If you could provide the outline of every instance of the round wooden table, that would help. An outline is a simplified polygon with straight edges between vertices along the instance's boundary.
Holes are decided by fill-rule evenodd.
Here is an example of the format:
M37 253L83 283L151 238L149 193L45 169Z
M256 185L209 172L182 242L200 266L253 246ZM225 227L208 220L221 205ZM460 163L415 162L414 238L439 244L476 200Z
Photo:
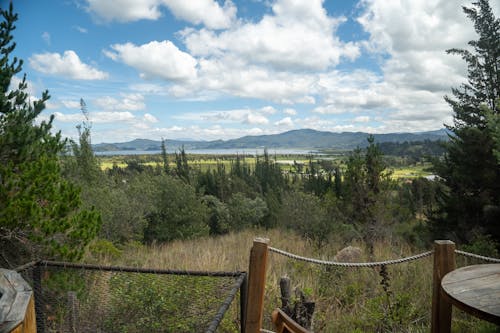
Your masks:
M500 264L486 264L482 265L475 265L460 268L450 272L443 277L441 284L444 296L451 303L464 311L487 321L500 325Z

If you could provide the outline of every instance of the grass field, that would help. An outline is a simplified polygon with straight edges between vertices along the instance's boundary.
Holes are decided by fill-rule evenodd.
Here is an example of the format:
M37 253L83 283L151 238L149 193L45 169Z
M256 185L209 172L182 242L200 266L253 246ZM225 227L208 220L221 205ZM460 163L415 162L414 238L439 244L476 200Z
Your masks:
M430 326L432 284L432 256L416 261L387 267L385 282L379 268L348 268L320 266L290 259L274 253L269 254L264 305L264 328L272 329L270 315L273 309L280 306L279 279L285 275L291 278L293 288L300 287L316 304L314 319L314 332L429 332ZM153 268L212 271L248 271L249 253L253 239L258 236L270 239L270 246L301 255L331 261L336 252L347 245L357 246L364 251L360 261L384 260L399 258L419 253L425 251L395 240L381 240L376 243L374 257L370 258L363 243L357 242L346 244L340 239L334 239L319 251L291 231L253 229L218 237L210 237L187 241L176 241L162 245L145 246L138 244L130 245L121 250L120 254L111 256L104 253L88 257L87 260L99 263ZM452 332L497 332L494 327L454 309ZM232 314L237 317L237 306L233 305ZM458 261L459 267L473 262Z
M106 170L110 169L115 165L120 168L125 168L127 165L126 160L136 160L143 165L154 167L162 164L160 155L131 155L129 156L99 156L98 158L102 170ZM224 165L226 171L230 171L232 162L237 158L233 155L210 156L206 155L188 155L189 164L194 169L204 172L209 169L215 169L219 163ZM400 167L388 167L392 172L392 178L398 180L412 179L420 177L430 176L432 172L428 171L431 163L423 163L410 166ZM291 155L273 155L272 157L280 166L283 171L292 172L295 170L293 166L295 162L304 166L304 170L308 166L309 158L304 155L289 156ZM312 161L324 159L341 166L341 170L345 170L345 156L326 156L321 157L315 156ZM257 159L253 156L248 156L243 159L250 167L254 167ZM169 155L170 168L175 168L175 156Z

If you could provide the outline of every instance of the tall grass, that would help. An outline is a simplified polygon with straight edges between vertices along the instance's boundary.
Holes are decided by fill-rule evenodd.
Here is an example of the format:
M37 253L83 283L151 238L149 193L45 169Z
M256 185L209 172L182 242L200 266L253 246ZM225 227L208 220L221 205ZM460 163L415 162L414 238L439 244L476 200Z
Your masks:
M380 272L380 268L346 268L321 266L298 261L270 252L269 258L266 283L264 328L271 329L270 315L273 309L280 306L279 280L283 275L291 278L293 288L300 287L316 304L314 319L314 328L316 332L429 332L430 324L432 281L432 256L412 262L388 266L386 278ZM319 251L291 231L253 229L218 237L210 237L186 241L175 241L167 244L147 246L136 244L126 246L118 257L102 254L87 259L103 264L125 265L129 266L212 271L247 271L250 248L255 237L264 237L270 239L270 246L305 256L328 260L332 260L337 251L343 248L346 244L338 243L329 243ZM422 252L422 249L415 249L405 243L392 240L382 240L375 243L374 257L370 258L364 244L358 242L350 245L360 247L363 251L362 261L383 260L399 258ZM469 316L454 309L452 332L499 332L496 328ZM459 259L458 266L466 263ZM237 309L233 309L233 314L237 314Z

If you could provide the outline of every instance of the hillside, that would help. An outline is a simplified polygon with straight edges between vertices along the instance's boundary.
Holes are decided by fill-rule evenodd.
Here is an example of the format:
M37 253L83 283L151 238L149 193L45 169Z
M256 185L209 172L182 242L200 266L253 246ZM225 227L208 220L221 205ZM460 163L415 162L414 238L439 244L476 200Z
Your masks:
M230 140L198 141L167 140L166 145L171 148L179 148L183 146L187 149L210 149L243 148L248 149L266 147L272 149L285 148L323 149L350 150L358 147L364 147L367 143L366 138L371 134L362 132L348 132L336 133L324 131L318 131L310 129L300 129L272 135L248 136ZM428 140L432 141L445 140L448 138L445 130L439 130L437 131L414 133L400 133L378 134L374 135L376 142L380 143L385 142L407 142ZM140 150L144 150L149 151L161 149L161 141L157 141L144 139L137 139L132 141L120 143L103 143L94 145L94 151Z

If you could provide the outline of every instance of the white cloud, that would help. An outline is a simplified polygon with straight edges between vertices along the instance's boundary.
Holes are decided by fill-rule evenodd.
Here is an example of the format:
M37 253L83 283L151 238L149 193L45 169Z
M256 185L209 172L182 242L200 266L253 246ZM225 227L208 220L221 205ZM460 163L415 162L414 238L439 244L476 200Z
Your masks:
M116 61L119 60L126 64L135 68L141 72L141 77L146 78L160 78L170 80L179 81L193 79L196 77L196 70L197 60L190 55L178 49L171 41L166 40L161 42L155 41L138 46L131 43L121 44L115 44L111 46L114 51L106 51L105 55Z
M50 45L51 43L51 37L50 33L45 31L46 32L43 32L41 36L44 41L47 45Z
M96 124L105 123L130 122L136 119L132 113L128 112L92 112L90 115L91 122ZM56 121L71 123L80 123L85 120L83 115L80 113L66 114L59 112L54 113Z
M119 22L124 22L135 21L143 19L156 20L162 15L159 8L160 2L159 0L87 0L88 6L87 10L96 15L105 21L111 21L115 20Z
M157 123L158 121L158 119L154 116L152 114L146 113L145 115L144 113L143 119L145 122L152 123Z
M269 107L264 107L259 109L237 109L218 111L197 112L192 112L177 116L174 116L174 118L182 120L190 121L222 123L235 123L255 125L264 125L269 124L269 120L266 116L270 111Z
M266 117L261 114L255 113L248 113L246 116L246 117L243 122L246 124L257 125L265 125L269 123L269 121Z
M229 27L236 15L236 8L230 0L225 0L223 7L220 6L218 1L212 0L198 0L194 1L174 0L86 0L88 4L87 10L102 20L107 21L129 22L143 19L150 20L156 20L161 17L161 7L167 7L175 17L184 20L193 24L203 24L211 29L219 29Z
M225 55L231 54L235 58L254 64L258 64L280 70L296 71L307 70L324 70L339 63L341 57L353 60L360 55L359 47L352 43L343 43L335 34L338 25L345 21L345 18L330 18L322 5L323 1L319 0L304 2L289 0L277 0L272 7L273 15L266 15L257 23L250 22L240 24L234 28L218 33L204 29L200 30L187 29L183 33L184 40L188 48L193 55L205 57Z
M276 122L275 123L276 126L283 127L293 127L294 123L290 117L286 117Z
M283 110L283 113L287 115L294 116L292 115L297 115L297 111L295 109L291 108L287 108Z
M81 105L80 106L80 101L72 100L60 100L60 101L65 108L76 109L80 109Z
M274 107L270 106L264 106L266 107L262 107L260 110L261 113L267 114L271 115L276 113L277 111Z
M29 58L30 67L44 74L56 75L79 80L102 80L108 78L108 74L82 62L77 54L73 50L68 50L63 53L62 57L59 53L49 53L35 54Z
M353 119L354 122L361 123L365 123L370 121L370 117L368 116L358 116Z
M75 29L81 33L85 33L84 34L88 33L88 29L85 28L80 26L74 26Z
M217 1L209 0L186 1L184 0L163 0L163 2L171 11L176 17L194 24L204 24L207 28L216 29L228 28L235 19L237 10L232 1L225 1L224 5L222 8Z
M121 99L119 100L113 97L107 96L97 98L94 102L98 107L107 111L136 111L145 109L144 96L140 94L137 93L133 94L121 94Z

